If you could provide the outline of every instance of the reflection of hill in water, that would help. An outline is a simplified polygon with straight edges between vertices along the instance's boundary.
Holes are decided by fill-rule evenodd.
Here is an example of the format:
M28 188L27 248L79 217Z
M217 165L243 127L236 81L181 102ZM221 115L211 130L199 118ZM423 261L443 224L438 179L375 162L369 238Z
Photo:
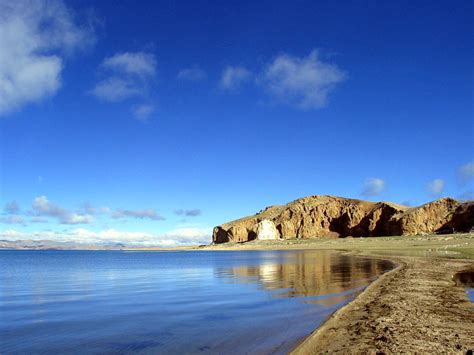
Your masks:
M221 269L217 271L219 275L233 277L237 282L248 283L258 282L267 290L275 291L274 296L279 297L315 297L320 298L317 303L330 305L343 299L347 296L337 294L344 293L367 285L372 279L389 270L394 266L391 262L379 260L362 258L324 251L300 251L284 255L280 260L264 261L261 265L243 266ZM331 298L320 297L333 295Z

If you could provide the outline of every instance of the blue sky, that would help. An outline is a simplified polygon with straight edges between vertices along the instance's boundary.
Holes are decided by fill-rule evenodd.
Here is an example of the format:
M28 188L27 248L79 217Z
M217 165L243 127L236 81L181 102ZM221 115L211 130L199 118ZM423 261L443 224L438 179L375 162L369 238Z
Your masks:
M258 211L268 205L281 204L306 195L327 194L416 205L444 196L466 199L473 198L474 180L473 61L473 2L425 1L376 2L372 1L247 1L231 2L211 1L181 2L141 1L0 1L0 207L0 239L41 239L174 245L209 241L212 226Z

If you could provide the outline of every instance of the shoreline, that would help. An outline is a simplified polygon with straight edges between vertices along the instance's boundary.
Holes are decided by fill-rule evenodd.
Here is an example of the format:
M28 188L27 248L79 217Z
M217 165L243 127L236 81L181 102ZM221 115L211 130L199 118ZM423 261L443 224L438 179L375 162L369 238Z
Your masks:
M307 336L298 343L289 354L299 354L312 353L312 348L314 348L314 343L318 341L317 337L324 332L327 325L330 322L335 318L337 319L341 315L345 313L350 306L360 298L363 298L366 292L370 292L369 290L374 287L378 284L383 282L384 278L388 277L392 273L398 272L404 266L403 262L395 260L391 258L379 258L383 260L388 260L394 263L395 267L391 270L381 275L375 280L371 283L363 290L352 300L335 311ZM357 254L354 256L367 257L366 255ZM369 256L372 257L377 258L379 257L373 256Z
M464 353L474 349L474 305L468 298L465 288L456 285L452 278L459 271L474 270L474 234L469 234L440 236L372 238L368 239L263 242L225 245L215 245L192 249L213 251L282 250L332 250L357 256L384 259L395 263L396 267L378 278L368 286L350 302L338 309L296 346L291 353L299 355L327 353Z
M452 278L456 272L468 270L474 272L474 233L464 234L364 238L288 240L260 241L169 248L153 247L125 248L121 251L147 251L151 252L168 251L247 251L300 250L329 250L361 257L384 259L395 263L395 268L382 275L370 284L351 301L337 310L307 336L294 346L292 354L349 353L465 353L469 350L474 350L474 304L469 300L465 288L456 285Z
M455 285L452 277L455 273L466 269L474 271L474 261L466 259L407 257L380 257L399 264L396 268L382 275L372 283L352 301L340 308L292 350L291 354L350 353L423 353L433 352L444 353L463 353L474 348L474 313L473 304L468 298L464 287ZM367 255L357 253L360 257Z

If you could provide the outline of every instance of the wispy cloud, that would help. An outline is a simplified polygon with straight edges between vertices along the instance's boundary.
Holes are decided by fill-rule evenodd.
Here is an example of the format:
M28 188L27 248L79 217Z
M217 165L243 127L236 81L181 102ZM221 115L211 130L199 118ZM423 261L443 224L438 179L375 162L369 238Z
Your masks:
M146 104L142 104L140 105L135 106L132 108L132 112L135 118L140 121L144 122L148 121L151 115L155 112L155 108L154 105Z
M59 242L94 243L122 243L130 245L150 245L168 247L183 245L200 244L210 244L212 231L211 228L182 228L174 229L164 233L158 234L136 231L132 232L128 231L121 231L113 229L109 229L98 231L94 231L82 228L63 231L60 232L54 231L21 232L11 229L0 231L0 239L9 241L26 240L49 240Z
M99 81L91 91L93 95L102 100L112 102L122 101L133 97L145 95L148 87L148 82L156 75L156 61L153 54L142 52L122 52L107 58L102 62L101 67L107 74L105 78Z
M187 81L191 81L195 82L204 80L208 77L207 76L206 72L198 67L191 67L193 68L188 68L180 70L177 76L178 79L181 80Z
M286 54L279 55L271 63L267 65L261 77L261 83L273 100L303 109L315 109L323 107L327 105L329 95L335 88L339 84L346 79L346 74L334 64L323 61L315 49L307 57L296 57Z
M96 40L91 26L79 26L71 10L61 0L39 0L35 1L18 0L14 1L0 1L0 116L19 109L26 104L41 101L56 94L61 86L61 74L65 64L64 61L66 56L75 50L90 45Z
M6 203L4 207L4 212L10 214L15 214L19 212L20 211L20 207L18 203L16 201L12 201L7 203Z
M474 200L474 191L472 190L468 190L459 195L458 198L463 201L467 201Z
M117 77L110 77L103 80L99 81L91 92L95 96L100 99L111 102L118 102L127 99L131 97L137 96L142 94L142 90L140 86L135 82L130 80Z
M28 221L31 223L48 223L48 219L47 218L39 217L33 217Z
M174 213L179 216L184 216L193 217L198 216L202 214L202 211L199 209L189 209L191 210L177 209L179 210L175 210Z
M383 179L377 178L370 178L365 181L362 192L362 195L368 197L375 196L380 194L384 191L385 187L385 182Z
M111 57L105 58L102 64L103 67L114 72L137 76L144 78L154 76L156 72L156 61L153 54L141 52L125 52L121 53L118 53Z
M229 91L235 91L239 89L242 85L244 83L248 81L252 78L252 74L249 70L244 67L240 66L227 66L223 71L221 75L220 84L221 89Z
M119 209L114 211L113 211L111 216L115 219L119 219L128 217L140 219L148 219L152 220L157 221L165 220L165 218L157 213L156 211L152 209L130 210L123 209Z
M32 208L35 215L41 217L51 217L55 218L62 224L87 224L92 223L93 219L91 215L74 213L51 202L50 202L46 196L39 196L33 201Z
M97 220L93 217L103 221L103 218L122 219L146 219L156 221L166 220L157 211L151 208L133 209L129 209L123 208L115 209L105 206L97 207L89 202L85 202L76 210L69 210L50 201L47 197L43 195L35 198L31 206L31 210L24 213L19 213L19 207L10 201L5 207L6 215L4 215L0 222L7 223L19 222L21 220L15 218L18 214L25 217L32 217L28 220L33 223L50 223L50 218L54 219L61 224L91 224ZM186 210L187 216L196 215L201 212L197 210Z
M474 180L474 161L471 161L461 166L458 170L458 175L462 183L464 184L470 181Z
M15 224L26 225L26 221L25 220L22 216L14 215L10 215L6 216L0 216L0 223L9 224Z
M97 207L90 203L91 202L86 202L84 203L83 203L80 209L83 214L95 215L106 214L110 213L111 211L112 210L108 207Z
M445 181L441 179L435 179L429 182L428 181L427 187L426 187L429 194L433 196L437 196L441 195L444 190L445 186Z

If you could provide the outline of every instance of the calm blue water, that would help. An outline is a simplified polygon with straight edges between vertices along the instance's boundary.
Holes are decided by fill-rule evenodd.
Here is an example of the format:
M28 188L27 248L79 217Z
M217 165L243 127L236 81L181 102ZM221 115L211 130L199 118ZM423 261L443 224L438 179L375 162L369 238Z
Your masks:
M392 268L391 263L318 251L172 252L70 251L0 251L0 354L27 353L222 353L283 353L291 349L335 310L348 301L378 275Z
M468 298L469 298L471 302L474 302L474 288L466 288L466 290L468 294Z

